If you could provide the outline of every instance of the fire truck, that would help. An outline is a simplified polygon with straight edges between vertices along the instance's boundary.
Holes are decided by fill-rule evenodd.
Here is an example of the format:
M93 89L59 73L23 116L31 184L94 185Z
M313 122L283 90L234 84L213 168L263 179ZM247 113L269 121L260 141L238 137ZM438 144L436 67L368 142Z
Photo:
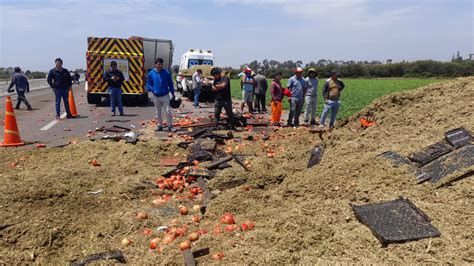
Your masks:
M148 72L154 67L154 62L156 58L163 58L164 62L163 67L170 71L172 63L173 50L174 48L171 40L155 39L133 36L127 39L119 38L112 38L88 37L88 48L86 53L87 67L85 88L87 92L87 100L89 104L100 104L103 98L108 96L108 84L104 81L103 76L104 72L108 70L112 61L115 61L119 70L121 70L125 78L122 88L122 96L124 101L142 104L148 103L148 92L146 86L146 80Z

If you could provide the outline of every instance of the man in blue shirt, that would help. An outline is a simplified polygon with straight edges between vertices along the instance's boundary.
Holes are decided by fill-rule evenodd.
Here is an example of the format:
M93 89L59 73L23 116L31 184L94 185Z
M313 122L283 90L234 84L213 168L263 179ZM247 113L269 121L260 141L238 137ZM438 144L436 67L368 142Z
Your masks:
M15 67L13 76L12 77L11 82L7 90L9 92L14 92L10 89L15 85L18 97L17 99L17 103L15 107L15 109L19 109L21 102L23 101L27 107L28 110L32 110L32 108L25 96L25 93L28 93L30 89L29 87L29 83L27 78L23 73L22 75L21 70L19 67Z
M63 62L61 58L57 58L55 61L56 67L50 70L47 79L48 83L52 89L55 95L56 120L60 118L60 109L61 97L63 101L67 115L67 118L74 118L70 112L68 98L69 94L69 90L72 84L71 76L68 70L64 68L62 68Z
M163 65L164 61L162 58L157 58L155 61L155 67L148 73L147 84L147 89L153 93L154 97L154 103L156 111L157 126L156 131L162 131L163 129L162 109L164 107L167 121L168 130L172 132L177 131L173 128L172 119L172 110L170 107L170 98L169 94L171 93L174 100L175 94L172 79L170 74L167 70L163 69Z
M112 116L115 116L116 105L117 106L120 114L120 116L124 116L123 106L122 101L122 91L121 86L124 81L124 77L122 72L118 69L116 61L112 61L110 64L110 69L104 73L103 79L108 82L109 88L110 100Z
M252 75L252 70L248 67L244 70L244 74L241 79L242 97L241 109L243 114L244 110L245 104L247 104L249 112L249 113L253 113L253 93L255 82L255 81Z
M287 87L291 92L292 96L289 98L290 102L290 111L288 121L288 127L299 127L299 118L301 114L304 101L304 95L306 91L306 81L302 77L303 69L299 66L295 71L295 75L288 79L288 83Z

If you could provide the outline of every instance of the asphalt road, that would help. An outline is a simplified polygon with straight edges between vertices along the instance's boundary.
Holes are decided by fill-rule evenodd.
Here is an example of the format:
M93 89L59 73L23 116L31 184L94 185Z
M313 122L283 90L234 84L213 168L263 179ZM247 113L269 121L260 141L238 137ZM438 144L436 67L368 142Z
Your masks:
M110 107L106 105L97 106L88 104L84 87L84 82L80 85L73 85L74 94L76 106L79 116L78 118L70 119L63 118L59 120L55 119L54 95L51 89L42 89L33 91L27 94L27 98L32 106L34 110L30 111L26 111L26 107L22 104L19 110L15 110L15 114L20 133L21 139L26 142L40 143L44 143L48 146L55 146L65 144L72 140L84 140L89 138L88 135L90 131L95 132L95 129L103 126L108 127L116 125L138 131L143 128L145 123L155 118L155 109L152 102L146 106L124 106L125 116L116 116L112 117ZM194 109L191 102L183 100L183 104L182 108L174 110L174 116L177 117L188 115L195 117L207 117L213 113L213 104L201 104L204 108ZM3 134L3 124L5 109L5 97L0 97L0 129ZM16 95L12 97L14 106L16 103ZM62 104L61 109L64 113L64 105ZM158 136L166 133L159 133ZM0 139L3 139L2 133Z

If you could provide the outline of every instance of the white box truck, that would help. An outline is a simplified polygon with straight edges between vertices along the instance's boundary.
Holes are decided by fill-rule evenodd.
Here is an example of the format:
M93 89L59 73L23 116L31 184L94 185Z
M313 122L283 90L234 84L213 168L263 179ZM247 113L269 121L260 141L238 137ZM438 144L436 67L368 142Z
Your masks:
M208 73L205 73L210 67L214 65L214 56L211 50L205 49L190 49L182 55L180 59L178 73L176 77L177 90L185 97L188 97L191 101L194 97L194 93L192 87L192 75L194 71L198 69L200 65L207 66L202 69L204 73L205 80L210 81L211 78ZM211 86L210 82L205 82L202 87L200 97L200 101L214 101L214 94L212 93Z

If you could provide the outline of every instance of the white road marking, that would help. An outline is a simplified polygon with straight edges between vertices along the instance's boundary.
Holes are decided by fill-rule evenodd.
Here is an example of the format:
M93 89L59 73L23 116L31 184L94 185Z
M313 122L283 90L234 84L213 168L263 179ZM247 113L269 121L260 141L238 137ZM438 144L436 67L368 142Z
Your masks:
M57 123L58 123L58 121L60 120L56 119L52 121L40 129L41 131L45 131L50 129L52 127ZM61 119L64 119L67 115L67 113L62 113L60 116Z

